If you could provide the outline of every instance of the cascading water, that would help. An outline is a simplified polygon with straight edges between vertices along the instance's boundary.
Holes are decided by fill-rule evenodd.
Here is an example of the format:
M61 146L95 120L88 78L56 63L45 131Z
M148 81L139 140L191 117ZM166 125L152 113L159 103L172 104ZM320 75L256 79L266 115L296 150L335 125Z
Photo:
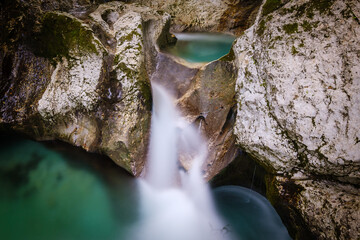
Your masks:
M148 164L146 170L146 176L144 180L139 180L140 198L140 220L134 227L130 234L130 239L143 240L224 240L232 238L228 232L224 231L225 227L222 221L217 215L211 199L210 189L202 178L201 167L207 154L207 148L198 131L187 123L177 112L174 106L174 102L170 95L160 86L152 83L154 103L151 130L151 137ZM187 172L179 170L178 163L179 157L191 161L191 169Z

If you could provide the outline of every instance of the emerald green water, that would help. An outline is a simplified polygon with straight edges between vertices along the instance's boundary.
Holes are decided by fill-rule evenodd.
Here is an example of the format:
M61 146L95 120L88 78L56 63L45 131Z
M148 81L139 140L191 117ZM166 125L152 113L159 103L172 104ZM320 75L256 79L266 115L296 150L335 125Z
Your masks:
M176 35L177 41L175 45L164 50L174 55L182 58L189 62L193 63L206 62L210 62L220 58L225 55L229 53L230 50L235 37L230 35L225 34L209 33L180 33Z
M135 180L127 174L109 160L92 154L88 154L73 147L58 143L44 144L21 138L0 135L0 239L13 240L100 240L114 240L127 239L128 231L134 231L134 224L139 221L138 216L139 205ZM232 232L236 239L279 240L285 240L290 239L286 230L279 217L268 201L260 195L248 189L231 186L225 186L213 189L214 200L219 212L227 224L224 230Z
M126 189L119 189L114 193L110 186L100 174L96 173L89 163L82 162L81 159L71 159L71 157L85 157L81 154L75 155L67 154L62 151L49 149L42 144L28 140L16 138L1 141L0 156L0 239L13 240L27 239L32 240L65 240L77 239L96 240L118 239L125 231L127 223L131 223L134 210L134 204L130 204L129 193L121 194ZM123 202L117 202L120 197ZM115 186L117 181L112 181ZM132 214L129 209L133 208Z

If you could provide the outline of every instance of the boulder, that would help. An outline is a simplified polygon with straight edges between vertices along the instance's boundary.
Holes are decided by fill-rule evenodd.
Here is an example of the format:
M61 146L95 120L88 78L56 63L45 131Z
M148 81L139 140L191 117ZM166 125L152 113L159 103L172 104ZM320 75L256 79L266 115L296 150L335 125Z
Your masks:
M359 233L359 226L349 218L344 218L345 222L339 223L337 216L347 216L348 212L341 204L342 199L348 199L347 203L357 209L359 205L360 163L360 100L360 69L359 40L360 32L358 16L360 6L357 1L273 1L268 0L264 4L255 24L237 39L234 49L238 71L236 86L237 98L237 110L235 130L238 144L254 157L270 172L290 179L297 179L302 187L301 194L302 205L295 205L314 233L321 239L346 239ZM333 204L327 206L328 210L314 212L314 207L325 201L330 192L323 187L325 183L322 179L332 180L334 194L338 189L352 188L353 190L335 194ZM352 232L345 234L345 228ZM319 203L309 204L315 200Z

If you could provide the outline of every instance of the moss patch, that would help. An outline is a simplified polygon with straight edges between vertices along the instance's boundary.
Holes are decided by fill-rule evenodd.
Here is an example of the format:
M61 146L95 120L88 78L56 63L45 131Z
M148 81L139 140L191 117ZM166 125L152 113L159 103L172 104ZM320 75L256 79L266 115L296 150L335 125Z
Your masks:
M266 28L265 25L265 20L262 20L259 25L258 29L257 30L257 34L260 36L262 36Z
M304 31L309 32L307 31L311 31L312 27L310 23L309 22L305 20L301 25L303 27Z
M316 1L312 1L307 10L307 16L311 18L314 16L314 10L320 11L318 12L321 14L327 13L330 14L330 7L333 5L334 1L335 0L314 0Z
M317 11L321 14L329 14L329 15L333 14L330 10L330 9L334 2L334 0L313 0L311 1L303 4L299 6L293 6L290 8L285 8L281 9L280 14L283 15L291 13L289 14L294 14L296 18L301 18L305 13L307 17L311 19L315 16L315 11Z
M147 110L151 111L152 105L152 98L151 87L149 83L150 82L142 81L138 81L137 80L136 85L139 90L144 101L144 103L147 108Z
M233 49L234 48L231 48L228 54L227 54L219 59L221 61L231 61L235 60L235 55Z
M141 39L141 35L136 28L135 30L134 28L134 30L119 39L120 44L121 44L126 41L127 42L129 42L133 40L134 36L139 36ZM141 29L142 27L142 26L140 23L138 26L138 29Z
M291 49L292 55L296 55L298 52L295 46L292 46L292 51Z
M303 31L309 32L314 28L316 28L318 26L319 22L317 21L318 22L313 22L311 23L305 20L301 25L301 27L305 30Z
M80 21L70 16L63 14L52 12L47 12L41 20L42 26L40 31L35 37L35 54L48 58L60 57L61 56L70 57L70 50L76 49L82 52L97 52L96 47L93 42L93 34L91 30L82 25Z
M287 24L282 26L284 27L282 27L285 32L285 33L290 34L292 34L298 32L298 23L294 23L292 24Z
M277 9L281 6L281 0L267 0L265 4L263 6L262 12L263 16L265 16L271 13Z

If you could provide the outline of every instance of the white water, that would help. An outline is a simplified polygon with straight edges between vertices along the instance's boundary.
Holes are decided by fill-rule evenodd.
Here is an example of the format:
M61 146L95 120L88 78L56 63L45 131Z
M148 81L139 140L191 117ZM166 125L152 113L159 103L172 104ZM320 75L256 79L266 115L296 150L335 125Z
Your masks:
M174 101L171 97L161 86L153 84L153 112L151 126L151 135L148 164L146 168L145 180L139 180L140 196L140 211L139 222L133 228L129 239L140 240L227 240L231 238L221 220L217 215L211 199L209 187L202 177L201 172L201 167L207 155L207 148L198 131L181 118L174 106ZM191 169L187 172L179 170L179 157L191 162Z

